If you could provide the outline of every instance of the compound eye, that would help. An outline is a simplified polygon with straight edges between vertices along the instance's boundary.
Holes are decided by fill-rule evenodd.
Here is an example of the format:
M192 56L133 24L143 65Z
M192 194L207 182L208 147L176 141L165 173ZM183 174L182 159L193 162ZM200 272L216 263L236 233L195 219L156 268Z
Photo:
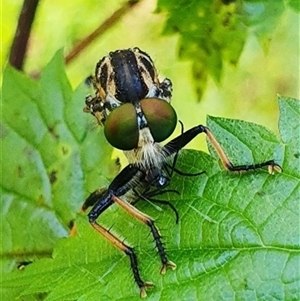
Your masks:
M119 149L124 150L132 150L137 146L138 142L139 134L137 120L136 111L134 107L131 103L125 103L112 111L108 116L105 122L104 127L104 133L106 138L111 145Z
M160 142L168 138L173 132L176 126L177 120L177 116L175 111L171 105L167 101L156 98L147 98L142 100L141 101L141 105L142 109L147 121L151 132L155 142Z

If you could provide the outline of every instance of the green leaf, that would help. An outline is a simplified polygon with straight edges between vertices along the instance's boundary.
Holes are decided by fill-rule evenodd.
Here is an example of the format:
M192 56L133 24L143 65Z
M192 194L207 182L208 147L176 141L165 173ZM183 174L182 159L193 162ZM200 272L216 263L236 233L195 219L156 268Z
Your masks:
M58 52L43 72L41 79L37 81L30 79L8 66L4 72L3 87L1 134L1 164L2 168L1 187L1 243L2 273L16 268L18 262L51 256L58 239L68 235L68 226L75 217L83 201L89 193L100 185L106 185L118 168L110 159L111 149L106 142L102 132L95 129L90 117L82 112L86 90L83 84L73 92L64 71L62 52ZM92 170L86 177L83 170ZM14 293L5 299L13 300ZM103 167L95 171L94 165Z
M211 76L218 85L222 79L223 67L226 63L237 65L247 40L251 33L255 34L265 52L267 52L277 26L278 25L287 5L295 8L294 1L289 1L285 4L282 0L274 1L270 0L254 1L249 0L239 1L192 1L182 0L178 1L166 0L159 0L157 6L157 12L165 12L167 16L164 33L169 35L174 34L179 35L179 58L192 61L192 71L196 92L200 100L206 88L208 76Z
M279 96L281 142L272 132L261 126L241 121L209 117L207 123L234 164L250 164L273 159L284 168L281 174L270 175L265 169L242 174L225 172L212 148L210 155L196 150L181 150L176 168L190 174L206 171L198 177L174 174L169 188L177 190L181 194L171 193L161 195L161 199L170 200L179 212L180 220L176 226L174 213L169 208L146 202L139 202L136 207L155 218L163 236L169 258L177 264L177 271L169 271L163 276L159 274L160 264L148 229L115 205L102 214L98 221L120 237L126 238L126 242L135 247L143 280L155 282L155 288L148 293L148 300L300 300L298 267L300 263L299 240L299 101ZM76 213L89 192L106 185L117 169L110 159L110 149L102 134L90 125L90 116L82 113L85 90L83 86L72 92L63 68L61 53L58 53L44 71L41 79L37 82L30 80L9 67L5 70L3 85L2 163L4 176L1 180L2 196L1 217L2 259L3 278L1 282L3 300L86 300L140 300L130 269L128 258L111 245L90 226L85 215ZM67 225L75 218L77 233L75 237L68 237ZM33 260L23 271L16 270L16 261Z
M295 12L299 13L300 11L300 5L298 0L286 0L287 5L291 7Z
M275 2L271 0L265 0L263 1L245 1L243 6L244 10L243 12L244 16L244 21L247 26L251 26L261 45L265 52L267 52L274 33L274 30L277 26L284 11L285 6L282 0L277 1Z
M300 128L299 120L300 110L300 103L291 98L286 98L279 95L279 105L282 117L279 121L279 128L284 146L284 158L285 156L284 164L284 168L287 168L292 176L298 177L300 173L300 165L299 163L300 151L299 147L300 143L300 136L299 138ZM285 159L290 157L290 160Z

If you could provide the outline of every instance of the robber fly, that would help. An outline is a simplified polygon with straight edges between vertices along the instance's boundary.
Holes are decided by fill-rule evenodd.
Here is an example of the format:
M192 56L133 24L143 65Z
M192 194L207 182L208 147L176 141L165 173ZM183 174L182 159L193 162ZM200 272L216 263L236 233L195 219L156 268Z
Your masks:
M132 201L141 196L145 196L152 189L162 192L169 184L172 172L175 168L176 159L173 159L173 164L168 163L171 157L176 157L179 151L200 133L205 133L220 158L225 169L232 171L246 171L267 166L271 174L282 169L272 160L257 164L235 166L230 162L222 148L209 129L203 125L198 125L184 132L162 147L160 143L169 137L173 132L177 123L177 115L170 103L172 94L172 82L167 78L160 82L153 62L148 54L135 47L128 49L111 52L97 63L95 73L92 82L95 89L95 96L86 96L84 111L93 115L100 125L104 126L104 133L107 140L112 146L124 151L129 163L114 179L108 188L96 190L86 200L83 206L83 210L92 207L88 215L89 221L96 230L129 257L130 264L134 279L140 290L140 297L146 297L146 288L154 286L151 282L146 282L142 280L138 266L138 260L133 248L123 242L115 235L98 223L97 219L102 212L115 203L135 218L148 226L153 236L155 245L162 264L160 272L164 274L168 268L175 270L176 265L168 259L159 230L156 226L154 219L138 210ZM166 201L165 203L175 210L170 203Z

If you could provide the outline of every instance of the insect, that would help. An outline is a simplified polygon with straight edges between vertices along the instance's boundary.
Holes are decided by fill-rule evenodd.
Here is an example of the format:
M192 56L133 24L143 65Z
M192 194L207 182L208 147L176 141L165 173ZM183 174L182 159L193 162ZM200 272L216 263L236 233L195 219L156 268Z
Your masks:
M107 188L96 190L86 200L83 206L83 210L92 207L88 214L89 222L97 231L128 256L134 279L140 290L140 297L146 297L146 289L154 285L150 282L143 281L139 270L137 257L132 247L126 244L97 221L98 217L109 207L115 203L133 217L148 226L154 240L155 246L161 261L161 274L165 274L167 269L176 269L176 264L169 260L165 250L159 230L156 226L153 218L140 211L134 206L134 202L140 197L152 196L164 193L171 180L172 172L179 172L175 167L178 152L199 134L205 133L218 154L225 169L232 171L246 171L264 167L268 167L270 173L281 171L281 167L272 160L257 164L235 166L230 162L222 148L209 129L203 125L198 125L184 132L162 147L160 143L169 137L173 132L177 123L177 115L170 103L172 94L172 82L167 78L160 82L153 62L148 54L136 47L128 49L111 52L97 63L95 73L92 82L95 89L95 96L86 96L84 111L93 115L104 128L104 133L107 140L114 147L123 150L128 159L129 163L113 180ZM171 207L177 215L176 209L168 201L158 201Z

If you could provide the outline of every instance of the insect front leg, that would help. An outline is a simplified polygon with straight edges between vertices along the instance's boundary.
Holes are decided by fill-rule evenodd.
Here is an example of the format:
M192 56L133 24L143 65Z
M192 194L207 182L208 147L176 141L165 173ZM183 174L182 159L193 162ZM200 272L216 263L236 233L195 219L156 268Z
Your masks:
M113 181L109 187L109 190L111 194L111 200L116 203L132 216L138 220L145 224L149 227L155 242L156 248L160 257L162 265L161 270L161 274L165 273L167 268L175 269L177 267L173 262L168 260L163 244L161 240L161 236L159 231L155 224L153 219L140 211L128 202L122 199L122 196L126 194L130 189L134 190L138 183L142 183L145 179L146 173L140 169L136 164L130 164L121 171Z
M146 292L146 288L153 287L153 284L150 282L144 282L141 278L139 270L138 265L137 257L132 247L128 246L117 237L113 234L107 229L101 225L96 221L100 214L106 210L110 206L114 203L113 196L110 191L106 189L107 190L100 190L95 192L90 195L83 206L83 209L88 207L89 205L94 204L91 210L88 215L89 221L93 228L106 238L110 242L116 247L123 252L129 257L131 269L136 283L140 289L140 296L143 298L147 296Z
M159 85L159 91L158 95L155 96L162 99L163 99L169 102L170 102L172 96L173 86L171 80L167 78L165 78Z
M260 163L256 164L242 165L234 165L229 159L225 153L223 149L212 133L207 127L202 125L198 125L183 133L177 137L172 140L163 147L163 151L167 157L177 152L181 149L186 145L198 135L202 133L205 133L208 139L216 151L225 169L232 171L245 171L252 170L264 167L268 167L269 174L273 174L275 170L276 171L281 172L282 170L280 166L273 161L275 160L270 160Z
M160 272L161 274L165 274L167 269L167 268L171 268L172 270L176 269L176 264L169 260L168 259L166 254L165 249L161 240L161 235L158 228L156 227L153 219L149 216L143 213L136 208L131 204L114 195L113 194L112 199L112 200L125 210L131 215L149 227L155 242L156 248L160 257L162 265Z

